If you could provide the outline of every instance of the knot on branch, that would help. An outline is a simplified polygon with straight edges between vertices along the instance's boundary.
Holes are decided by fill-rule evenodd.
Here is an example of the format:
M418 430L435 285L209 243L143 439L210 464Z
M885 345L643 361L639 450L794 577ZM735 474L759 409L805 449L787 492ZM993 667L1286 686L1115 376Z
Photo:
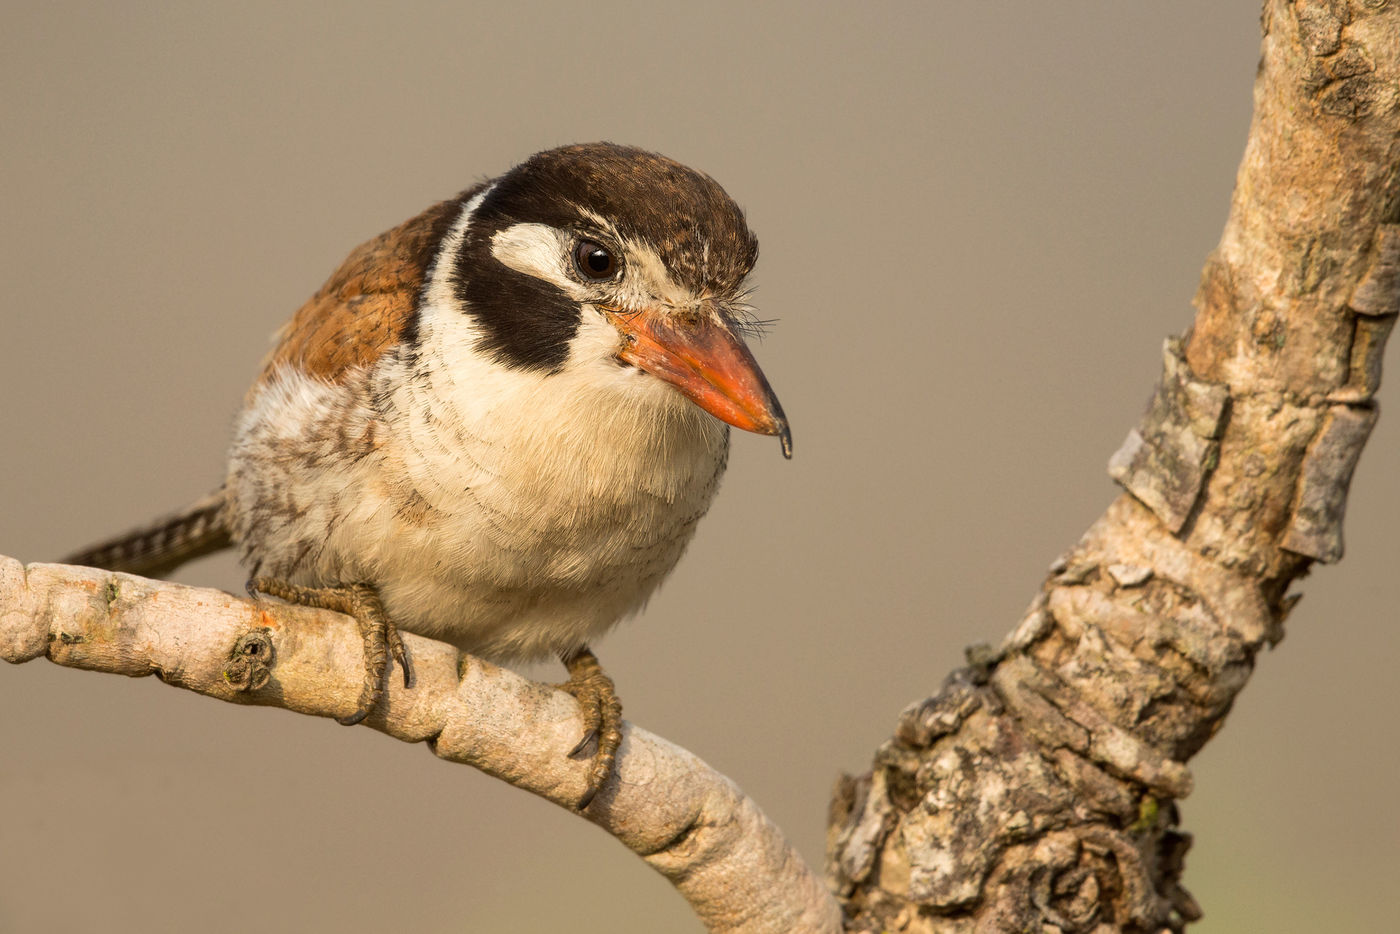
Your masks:
M261 689L270 681L275 655L270 629L264 627L246 632L239 637L231 651L222 673L224 680L238 691L243 692Z
M1198 904L1179 884L1184 854L1190 843L1189 836L1166 828L1177 819L1173 808L1158 813L1151 827L1122 830L1096 823L1048 834L1036 842L1009 852L988 884L989 904L977 930L1059 932L1063 934L1086 934L1106 925L1108 930L1138 932L1182 931L1187 923L1202 916Z
M1194 900L1179 884L1189 837L1172 829L1178 818L1174 805L1147 795L1134 799L1118 783L1083 760L1072 762L1066 755L1042 756L1019 738L1008 717L993 715L986 724L987 745L981 749L951 748L923 760L911 776L897 749L885 749L886 765L861 779L844 779L838 791L840 813L834 815L829 870L854 922L850 930L928 932L956 930L1089 932L1106 923L1121 931L1178 931L1201 914ZM993 763L996 753L1012 755Z
M906 708L870 775L842 781L834 804L828 870L834 887L860 922L912 931L951 929L947 922L961 918L971 929L1089 931L1105 923L1119 930L1179 930L1200 911L1177 881L1188 838L1176 832L1175 800L1190 793L1192 781L1184 762L1208 739L1249 675L1261 637L1253 641L1224 621L1206 599L1172 576L1172 563L1159 554L1118 553L1089 538L1079 551L1056 564L1046 588L999 650L952 675L937 694ZM1190 554L1176 538L1161 535L1173 555Z

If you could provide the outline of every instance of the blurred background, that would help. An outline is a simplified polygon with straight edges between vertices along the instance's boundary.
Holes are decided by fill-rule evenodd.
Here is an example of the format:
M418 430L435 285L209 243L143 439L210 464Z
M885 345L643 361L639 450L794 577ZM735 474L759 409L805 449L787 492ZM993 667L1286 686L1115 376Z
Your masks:
M756 352L793 421L796 459L784 463L773 439L737 435L725 488L681 567L646 610L597 646L632 720L696 752L741 784L820 866L827 798L838 771L863 771L904 705L931 692L972 641L997 641L1017 620L1049 564L1116 495L1104 465L1142 410L1159 371L1162 337L1185 330L1201 263L1218 238L1248 125L1258 42L1258 4L699 4L591 3L226 4L32 4L8 8L0 41L0 438L0 554L41 561L184 504L219 483L231 419L273 332L357 243L543 147L599 137L651 147L713 174L745 207L762 243L756 305L778 324ZM384 737L274 710L236 708L143 681L67 671L41 661L0 670L0 931L329 930L700 931L670 885L597 829L522 792ZM1281 647L1265 656L1224 731L1193 764L1199 790L1181 805L1194 846L1186 880L1207 911L1201 932L1391 931L1387 892L1400 869L1400 735L1396 707L1400 427L1391 413L1380 421L1354 480L1344 563L1315 571ZM177 579L237 590L244 578L228 557L188 566ZM1392 375L1382 405L1400 402Z

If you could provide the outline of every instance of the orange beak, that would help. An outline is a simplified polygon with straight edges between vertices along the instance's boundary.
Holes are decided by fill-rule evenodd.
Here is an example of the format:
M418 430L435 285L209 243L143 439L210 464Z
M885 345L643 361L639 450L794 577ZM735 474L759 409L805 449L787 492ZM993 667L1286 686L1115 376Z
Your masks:
M765 377L745 343L712 314L680 315L649 308L634 313L602 309L624 338L626 344L617 357L675 386L698 406L728 424L751 432L779 436L785 458L791 458L791 434L783 410Z

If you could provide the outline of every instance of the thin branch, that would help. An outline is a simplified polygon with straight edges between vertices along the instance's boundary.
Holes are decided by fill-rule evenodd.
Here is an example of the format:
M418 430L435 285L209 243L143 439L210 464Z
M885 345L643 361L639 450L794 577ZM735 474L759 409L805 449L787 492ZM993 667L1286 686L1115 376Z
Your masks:
M43 657L67 667L138 676L154 675L164 682L232 703L274 706L313 716L338 717L354 710L362 676L361 640L351 619L328 611L254 602L219 591L70 566L20 563L0 556L0 657L15 664ZM686 750L626 723L615 773L584 814L671 881L711 931L732 934L828 933L841 930L840 912L831 896L777 829L735 784ZM409 689L391 679L383 703L364 724L408 743L425 742L441 758L470 765L571 810L583 791L589 764L587 754L569 758L583 731L578 705L568 694L468 656L442 643L404 633L416 680Z

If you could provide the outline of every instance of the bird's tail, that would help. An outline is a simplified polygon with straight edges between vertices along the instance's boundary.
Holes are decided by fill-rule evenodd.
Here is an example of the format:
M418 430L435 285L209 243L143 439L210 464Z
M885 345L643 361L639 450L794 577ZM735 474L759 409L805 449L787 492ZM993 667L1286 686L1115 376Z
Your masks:
M148 576L160 576L188 561L228 547L232 544L223 514L225 499L224 489L220 488L178 512L155 522L109 540L96 544L64 558L61 563L94 567Z

